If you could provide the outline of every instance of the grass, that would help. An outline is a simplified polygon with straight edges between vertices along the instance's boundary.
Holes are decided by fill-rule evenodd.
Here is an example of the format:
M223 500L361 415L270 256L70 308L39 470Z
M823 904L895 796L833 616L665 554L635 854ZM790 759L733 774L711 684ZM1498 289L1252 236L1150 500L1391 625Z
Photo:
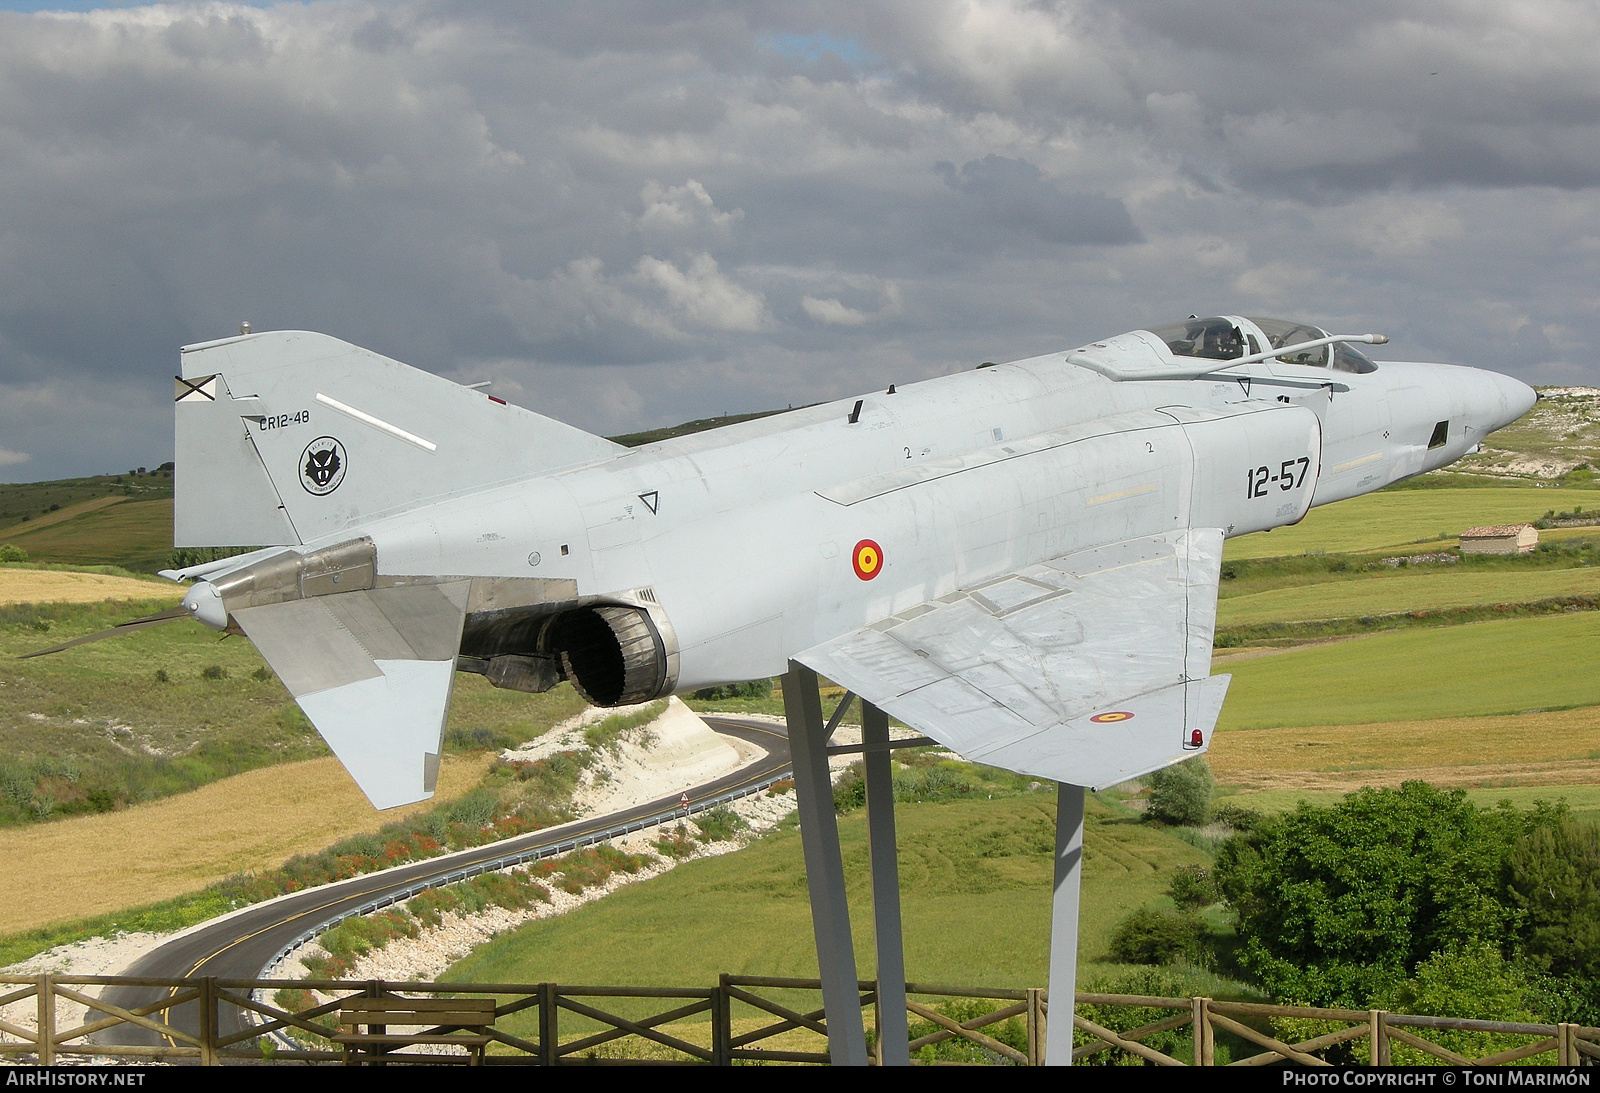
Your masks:
M1563 569L1531 569L1520 571L1458 564L1450 567L1391 569L1366 573L1355 579L1329 580L1314 584L1283 587L1220 599L1218 606L1218 627L1238 626L1273 621L1319 620L1533 601L1558 597L1600 595L1600 566Z
M1214 669L1234 676L1219 722L1222 731L1297 726L1347 725L1512 713L1600 704L1600 675L1588 653L1600 643L1600 613L1587 612L1546 617L1483 622L1443 629L1402 630L1246 658L1221 658Z
M679 986L712 983L719 972L781 976L817 975L799 834L792 829L770 835L737 854L689 862L646 885L634 886L557 919L534 922L487 943L441 978L453 982L538 982ZM1054 830L1054 793L1044 789L1020 797L901 806L896 812L908 975L915 981L1019 987L1045 985L1048 965L1049 908ZM1090 972L1123 970L1104 961L1112 929L1127 911L1161 897L1173 868L1206 862L1206 855L1166 831L1139 823L1097 798L1091 798L1087 817L1081 952ZM842 817L840 828L859 969L866 978L873 974L864 815Z
M326 755L328 750L251 645L242 639L225 639L182 620L32 660L13 660L19 654L169 606L170 601L0 606L0 826L86 812L102 812L196 788L217 779L275 763ZM460 751L512 746L583 707L569 686L538 696L494 689L478 676L457 679L446 729L446 747Z
M1313 509L1299 525L1229 539L1223 552L1226 560L1262 558L1314 552L1378 551L1433 539L1452 546L1459 532L1470 526L1534 521L1552 507L1563 508L1559 495L1546 489L1516 486L1460 489L1383 491Z
M19 661L19 654L170 606L171 600L38 605L0 608L0 791L0 824L26 822L72 812L101 811L169 794L275 762L328 754L276 678L259 679L254 674L264 663L245 640L220 641L211 632L179 620L51 656ZM207 668L219 668L226 678L204 679Z
M69 510L81 511L85 503L130 498L140 499L171 498L173 491L172 467L167 465L150 472L108 475L30 483L0 483L0 542L11 541L8 529L15 527L20 529L54 520Z
M27 551L30 560L78 565L114 564L136 572L153 573L168 566L172 547L173 501L169 498L144 500L130 498L114 504L89 502L68 518L51 523L17 524L0 532L0 541L11 543Z

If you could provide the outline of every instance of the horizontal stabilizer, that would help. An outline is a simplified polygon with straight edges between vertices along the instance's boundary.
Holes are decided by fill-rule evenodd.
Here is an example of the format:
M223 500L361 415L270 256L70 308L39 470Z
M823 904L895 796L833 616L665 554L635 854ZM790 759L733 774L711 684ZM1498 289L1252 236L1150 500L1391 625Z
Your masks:
M240 609L233 616L374 806L382 810L432 796L470 582L457 580L356 591Z
M950 595L805 651L796 659L971 760L1078 785L1102 789L1206 750L1230 677L1209 675L1223 534L1218 528L1194 530L1150 536L1064 556Z

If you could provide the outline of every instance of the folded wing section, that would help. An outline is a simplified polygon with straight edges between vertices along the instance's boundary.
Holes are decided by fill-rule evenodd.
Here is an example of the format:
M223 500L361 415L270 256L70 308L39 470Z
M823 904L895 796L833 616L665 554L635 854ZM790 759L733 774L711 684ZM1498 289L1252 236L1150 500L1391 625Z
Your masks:
M796 659L970 759L1071 784L1102 789L1206 750L1230 677L1209 675L1223 534L1220 529L1190 529L1073 553L935 601L807 650Z
M384 809L428 798L434 789L445 717L448 706L470 582L458 581L379 588L239 609L232 616L289 689L296 701L374 806Z

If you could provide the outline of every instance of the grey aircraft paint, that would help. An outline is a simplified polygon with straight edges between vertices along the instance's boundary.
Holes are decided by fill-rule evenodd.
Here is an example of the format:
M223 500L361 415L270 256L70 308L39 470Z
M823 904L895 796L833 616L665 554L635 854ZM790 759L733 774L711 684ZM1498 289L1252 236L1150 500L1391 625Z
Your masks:
M176 396L178 545L272 544L248 556L168 574L197 581L184 602L195 619L248 634L377 808L429 795L454 671L481 671L496 685L537 692L565 679L603 706L779 673L795 658L966 756L1076 785L1104 786L1174 762L1207 747L1229 677L1209 675L1222 540L1299 521L1311 506L1348 498L1453 461L1533 405L1532 389L1501 374L1451 365L1371 362L1351 346L1378 336L1334 336L1295 324L1225 315L1127 334L1080 348L918 383L628 450L542 416L320 334L256 333L185 348Z

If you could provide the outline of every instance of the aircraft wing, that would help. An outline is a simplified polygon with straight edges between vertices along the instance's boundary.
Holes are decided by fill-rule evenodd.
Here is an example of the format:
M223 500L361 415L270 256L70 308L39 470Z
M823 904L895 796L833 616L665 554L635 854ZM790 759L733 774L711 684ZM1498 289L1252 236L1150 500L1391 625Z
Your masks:
M1076 552L935 600L807 650L794 658L970 760L1099 790L1206 750L1230 677L1209 675L1223 537L1220 529L1188 529Z
M464 579L437 583L391 586L243 608L232 616L271 666L376 809L383 809L424 799L433 792L470 582Z

